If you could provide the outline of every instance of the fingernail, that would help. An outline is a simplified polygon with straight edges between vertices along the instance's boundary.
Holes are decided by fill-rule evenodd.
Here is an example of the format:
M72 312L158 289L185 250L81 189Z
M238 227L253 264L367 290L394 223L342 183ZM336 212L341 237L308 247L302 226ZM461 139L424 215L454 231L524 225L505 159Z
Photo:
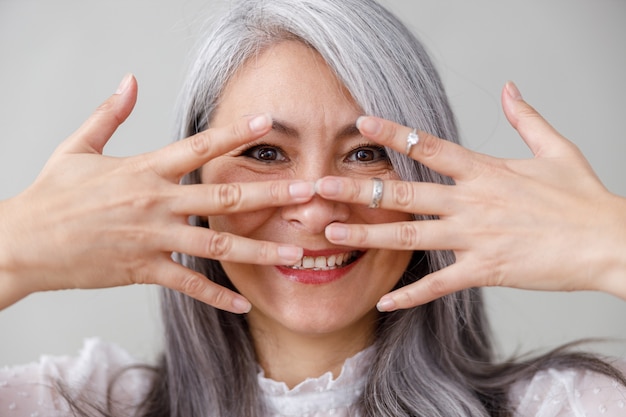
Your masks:
M289 185L289 193L291 197L296 198L306 198L311 197L315 194L315 190L314 183L310 182L300 181L302 182L296 182Z
M344 224L334 223L327 226L325 230L325 234L328 239L335 242L342 241L346 240L349 235L349 229Z
M333 197L339 195L341 191L342 186L341 182L336 179L332 178L324 178L317 181L315 185L316 191L318 193L328 197Z
M521 94L514 82L510 81L508 81L505 85L505 87L509 96L515 100L519 100L523 99Z
M356 126L363 134L375 136L375 135L379 134L382 129L382 123L378 120L370 117L362 116L357 119Z
M249 126L251 130L255 133L259 133L263 131L272 124L272 119L268 114L265 114L256 116L249 120Z
M131 80L133 76L130 72L124 76L124 77L120 83L115 93L115 94L119 94L118 95L123 93L127 90L130 85Z
M297 262L302 258L303 254L303 249L298 247L290 246L278 246L278 254L286 264L293 264Z
M252 307L250 303L246 300L243 298L237 297L232 300L232 305L234 312L236 312L242 314L248 313L251 309Z
M392 311L396 309L396 304L392 297L384 297L377 303L376 308L381 312L387 312Z

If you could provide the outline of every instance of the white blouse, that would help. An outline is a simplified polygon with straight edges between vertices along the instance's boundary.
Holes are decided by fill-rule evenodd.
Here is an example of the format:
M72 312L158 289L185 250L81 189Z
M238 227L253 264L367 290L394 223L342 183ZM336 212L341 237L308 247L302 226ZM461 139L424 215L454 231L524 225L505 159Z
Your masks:
M94 339L88 339L78 357L58 357L42 356L38 363L0 369L0 417L25 417L64 416L71 415L70 408L58 393L54 385L56 380L64 381L72 394L82 393L93 402L105 404L109 382L119 371L131 365L141 365L125 351L117 346ZM578 417L626 417L626 388L606 376L586 371L549 369L537 373L532 380L518 383L511 392L511 399L516 408L516 416L557 417L573 416ZM339 376L334 380L330 372L318 378L309 378L290 390L284 383L269 380L260 372L259 383L270 410L270 417L341 417L354 416L353 406L362 393L368 366L374 353L372 349L367 349L346 361ZM130 416L150 388L150 373L138 368L121 374L112 395L117 407L113 410L121 416Z

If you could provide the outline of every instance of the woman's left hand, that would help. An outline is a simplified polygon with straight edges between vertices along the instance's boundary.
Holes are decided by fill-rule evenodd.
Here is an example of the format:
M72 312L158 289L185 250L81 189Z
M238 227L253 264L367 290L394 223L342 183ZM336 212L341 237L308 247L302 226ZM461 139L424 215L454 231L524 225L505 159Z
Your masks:
M601 290L626 299L626 213L626 200L607 191L577 147L557 132L523 99L514 85L508 82L503 91L502 104L507 118L534 154L534 158L523 160L500 159L476 153L455 144L422 132L418 132L420 140L410 151L410 157L454 180L455 185L386 181L380 207L409 213L438 216L438 220L430 220L374 225L351 225L334 223L326 227L326 236L332 243L361 247L425 250L452 250L457 258L454 264L426 276L414 283L382 297L377 307L383 311L413 307L462 289L481 286L501 286L539 290ZM327 176L317 182L317 193L327 199L368 205L372 197L372 181ZM400 152L405 152L407 136L412 129L376 118L366 117L359 120L358 126L364 136Z

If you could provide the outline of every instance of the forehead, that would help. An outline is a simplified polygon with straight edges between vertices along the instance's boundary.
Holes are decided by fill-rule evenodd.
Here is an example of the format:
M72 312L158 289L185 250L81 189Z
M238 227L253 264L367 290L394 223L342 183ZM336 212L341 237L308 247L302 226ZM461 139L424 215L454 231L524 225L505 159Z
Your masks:
M297 113L313 116L320 112L349 112L351 118L355 114L360 114L359 106L355 103L346 87L341 83L332 70L317 51L298 41L289 40L273 44L247 60L237 71L227 84L220 98L214 119L234 119L248 114L264 112L281 113L287 115Z

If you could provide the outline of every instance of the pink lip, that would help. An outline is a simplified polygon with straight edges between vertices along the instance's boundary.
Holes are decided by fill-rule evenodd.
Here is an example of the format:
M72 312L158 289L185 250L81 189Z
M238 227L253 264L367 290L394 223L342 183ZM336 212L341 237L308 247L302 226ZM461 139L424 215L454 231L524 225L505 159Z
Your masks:
M345 267L328 270L295 269L284 266L274 266L278 271L289 280L302 284L317 285L327 284L338 280L345 276L358 263L359 263L363 256L361 256ZM334 254L347 252L345 249L341 250L333 249L335 250L322 250L318 251L304 250L304 256L329 256Z

